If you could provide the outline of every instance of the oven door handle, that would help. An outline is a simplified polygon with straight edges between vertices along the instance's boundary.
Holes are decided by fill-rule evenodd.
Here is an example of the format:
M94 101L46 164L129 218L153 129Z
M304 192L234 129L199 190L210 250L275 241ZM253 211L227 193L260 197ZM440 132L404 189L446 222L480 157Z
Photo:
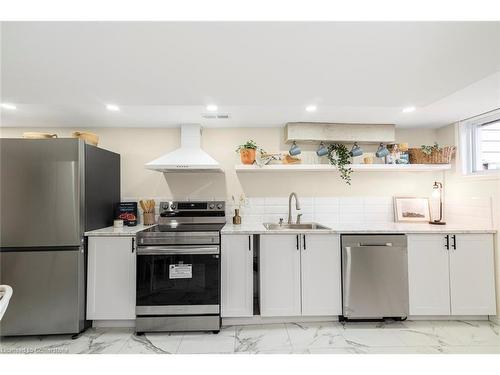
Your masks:
M137 255L182 255L191 254L195 255L210 254L219 254L220 252L219 247L207 247L193 246L173 247L151 246L138 246L137 249Z

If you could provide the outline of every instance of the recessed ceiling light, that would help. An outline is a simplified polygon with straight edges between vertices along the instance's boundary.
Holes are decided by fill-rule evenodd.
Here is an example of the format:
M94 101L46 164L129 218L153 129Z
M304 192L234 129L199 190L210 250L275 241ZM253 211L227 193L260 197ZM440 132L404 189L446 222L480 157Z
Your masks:
M112 111L120 111L120 107L114 104L107 104L106 107L107 110Z
M211 104L212 105L207 105L206 108L206 110L212 112L217 111L218 108L217 105Z
M405 113L410 113L415 111L416 109L416 107L414 106L411 106L403 108L402 112Z
M8 103L1 103L0 106L3 109L12 110L16 110L17 108L14 104Z
M315 112L317 110L317 106L315 105L309 105L304 109L308 112Z

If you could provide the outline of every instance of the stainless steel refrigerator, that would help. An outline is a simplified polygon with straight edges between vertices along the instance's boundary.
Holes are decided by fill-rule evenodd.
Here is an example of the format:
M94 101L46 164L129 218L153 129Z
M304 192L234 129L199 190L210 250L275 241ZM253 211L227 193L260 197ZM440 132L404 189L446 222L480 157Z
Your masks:
M86 264L86 252L84 232L112 225L115 205L120 201L120 155L85 143L77 139L52 139L48 140L4 139L0 140L0 284L10 285L14 291L8 308L0 324L0 336L56 334L77 334L86 328L85 312Z

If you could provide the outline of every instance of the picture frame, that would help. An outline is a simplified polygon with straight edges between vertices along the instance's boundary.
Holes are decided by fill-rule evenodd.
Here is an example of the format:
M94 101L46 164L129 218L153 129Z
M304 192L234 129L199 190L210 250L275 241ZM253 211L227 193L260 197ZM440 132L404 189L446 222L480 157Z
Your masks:
M425 197L394 197L394 202L395 222L430 222L430 205L429 198Z

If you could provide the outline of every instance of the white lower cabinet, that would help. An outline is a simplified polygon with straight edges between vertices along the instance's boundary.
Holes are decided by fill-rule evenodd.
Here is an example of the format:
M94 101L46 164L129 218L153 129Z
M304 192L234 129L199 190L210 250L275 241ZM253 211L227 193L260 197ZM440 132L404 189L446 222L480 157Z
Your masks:
M302 297L302 315L307 315L311 316L318 315L342 315L341 275L340 239L338 235L302 235L301 267Z
M271 234L260 236L260 308L261 316L267 317L280 316L296 316L337 315L341 314L341 279L340 256L340 239L338 235L322 234L293 234L287 235Z
M484 234L461 234L456 236L454 243L456 243L456 249L450 249L450 277L451 311L452 315L496 315L494 259L493 235Z
M408 235L408 273L409 295L409 311L410 315L450 315L449 265L449 253L445 246L445 235L417 235Z
M408 236L408 263L410 315L496 315L494 272L493 234L415 234Z
M260 314L265 317L274 316L296 316L301 315L301 294L300 275L301 271L300 260L299 235L283 235L276 234L272 235L260 235Z
M221 317L249 317L253 316L253 235L222 235L221 244Z
M136 275L136 257L133 237L89 237L88 242L87 306L87 320L124 320L135 319Z

